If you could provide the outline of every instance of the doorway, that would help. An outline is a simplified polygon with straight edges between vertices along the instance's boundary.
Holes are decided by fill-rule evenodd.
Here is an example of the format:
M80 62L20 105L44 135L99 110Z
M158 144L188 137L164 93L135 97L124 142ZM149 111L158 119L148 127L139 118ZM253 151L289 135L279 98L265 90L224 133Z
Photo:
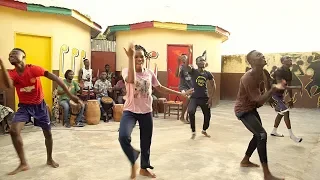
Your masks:
M192 51L193 47L192 45L178 45L171 44L167 45L167 70L168 68L167 75L168 79L167 80L167 87L178 91L179 89L179 78L175 76L177 68L181 65L179 64L178 63L178 57L182 54L187 54L189 58L189 64L192 64L193 60L193 55ZM175 97L177 96L169 96L169 100L175 100Z

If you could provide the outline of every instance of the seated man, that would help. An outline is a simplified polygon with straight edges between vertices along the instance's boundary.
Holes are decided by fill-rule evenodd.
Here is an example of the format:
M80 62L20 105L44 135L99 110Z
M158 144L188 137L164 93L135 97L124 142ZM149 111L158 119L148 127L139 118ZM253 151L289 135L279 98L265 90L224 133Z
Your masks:
M2 133L5 134L5 133L9 133L10 128L9 124L11 124L8 122L12 120L10 119L12 119L14 115L14 111L9 107L4 106L0 104L0 125L2 129Z
M102 103L103 103L101 99L104 97L109 97L108 94L108 92L112 92L112 88L111 81L110 83L107 79L107 74L106 72L102 72L100 76L100 79L97 80L94 85L94 91L96 95L98 101L100 105L101 115L105 122L110 120L112 117L112 112L110 112L110 111L113 106L114 102L112 100L112 104L106 109L104 108Z
M71 108L70 105L70 99L68 95L66 94L62 88L63 87L58 86L59 104L59 105L63 107L64 115L64 122L66 127L69 128L70 128L70 123L69 119L68 119ZM74 81L73 82L74 72L71 70L67 70L65 73L65 78L63 81L68 88L71 94L76 95L80 92L80 88L78 83ZM83 115L84 111L84 107L83 105L78 115L77 116L75 121L76 121L75 127L83 127L84 125L82 122Z
M124 104L124 97L126 93L126 90L124 81L122 76L120 76L120 79L116 84L114 88L114 90L115 90L119 91L117 93L117 103L120 104Z

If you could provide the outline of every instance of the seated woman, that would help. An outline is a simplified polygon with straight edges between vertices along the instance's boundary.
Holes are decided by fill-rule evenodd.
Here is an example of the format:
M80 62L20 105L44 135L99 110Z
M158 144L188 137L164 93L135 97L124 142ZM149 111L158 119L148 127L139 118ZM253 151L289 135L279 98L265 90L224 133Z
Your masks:
M112 92L112 88L111 81L110 83L107 79L107 74L106 72L102 72L100 76L100 79L97 80L94 85L94 91L95 93L100 106L101 114L101 118L106 122L108 122L112 117L112 108L114 103L112 99L112 103L109 103L108 106L104 106L106 102L103 102L102 98L105 97L109 97L108 92Z
M3 134L9 133L10 127L9 123L13 117L14 115L14 111L9 107L5 107L7 106L0 105L0 123L1 129Z
M64 122L66 127L68 128L72 127L70 125L69 114L72 107L70 107L70 99L68 95L66 94L62 88L63 87L58 86L59 104L59 105L63 107L64 115ZM77 95L77 93L80 93L80 88L78 83L74 81L73 80L74 76L74 72L71 70L67 70L64 75L65 77L65 79L63 81L68 88L70 93L74 95ZM83 115L84 111L84 105L82 105L80 112L77 114L75 127L83 127L84 125L82 122Z

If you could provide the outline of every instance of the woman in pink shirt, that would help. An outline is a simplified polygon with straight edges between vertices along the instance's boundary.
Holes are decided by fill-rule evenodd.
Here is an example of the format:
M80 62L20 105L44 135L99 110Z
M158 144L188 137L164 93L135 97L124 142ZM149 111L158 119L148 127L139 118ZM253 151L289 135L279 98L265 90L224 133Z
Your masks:
M150 164L150 149L152 138L153 130L152 107L152 86L156 89L167 94L173 94L186 96L192 93L193 89L183 93L169 89L161 85L152 71L143 67L143 66L147 53L143 46L130 44L129 49L125 51L129 60L129 67L122 70L122 76L125 81L126 90L124 110L120 124L119 137L119 141L122 148L132 166L131 179L136 180L136 172L138 168L136 161L140 154L140 152L131 146L131 135L132 131L135 126L137 121L139 122L140 130L141 163L140 175L147 176L153 178L157 176L147 169L154 169Z

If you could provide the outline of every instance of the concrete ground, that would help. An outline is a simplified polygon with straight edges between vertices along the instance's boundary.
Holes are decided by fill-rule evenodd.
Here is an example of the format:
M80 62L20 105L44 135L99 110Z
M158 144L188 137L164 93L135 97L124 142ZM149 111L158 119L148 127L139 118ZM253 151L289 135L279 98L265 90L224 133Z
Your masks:
M154 167L159 180L263 180L262 168L240 168L239 163L242 158L252 136L245 128L242 123L235 118L233 111L233 102L223 100L218 107L212 109L212 118L211 125L208 131L213 137L209 139L200 135L202 124L202 114L199 110L196 115L198 135L195 140L190 140L191 134L189 125L185 125L175 119L170 119L154 118L154 133L151 154L151 163ZM7 176L6 173L16 168L19 162L9 135L0 136L0 180L18 180L22 179L35 180L127 180L130 173L130 165L121 149L117 139L119 123L115 122L106 123L102 122L98 125L67 129L60 126L53 128L54 146L54 159L61 164L56 170L45 165L46 159L46 152L42 133L38 127L26 127L23 131L23 140L27 159L31 169L13 176ZM319 170L320 166L320 118L320 111L315 109L294 109L291 113L293 131L296 135L304 138L301 144L294 143L289 137L283 121L279 128L279 132L285 134L283 138L268 136L268 157L271 171L278 176L282 176L289 180L318 180L320 176ZM259 110L265 128L268 133L272 131L275 111L266 105ZM137 125L132 135L133 145L139 148L139 129ZM252 161L259 163L258 153L254 152ZM140 175L137 179L146 179Z

